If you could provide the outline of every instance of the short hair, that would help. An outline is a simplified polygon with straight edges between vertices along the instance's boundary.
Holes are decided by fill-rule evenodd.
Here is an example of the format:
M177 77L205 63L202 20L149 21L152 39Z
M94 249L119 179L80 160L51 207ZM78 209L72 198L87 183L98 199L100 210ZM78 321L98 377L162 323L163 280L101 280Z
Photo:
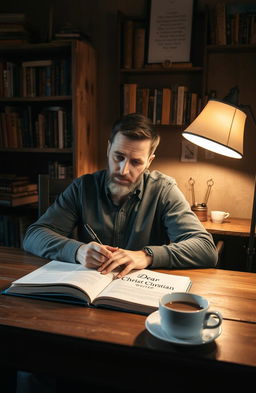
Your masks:
M145 139L151 140L151 144L150 155L154 153L160 141L160 137L157 132L151 120L143 115L135 113L130 113L132 114L125 115L120 118L113 123L111 134L109 139L110 143L113 143L115 137L118 132L124 135L128 138L135 140L147 140Z

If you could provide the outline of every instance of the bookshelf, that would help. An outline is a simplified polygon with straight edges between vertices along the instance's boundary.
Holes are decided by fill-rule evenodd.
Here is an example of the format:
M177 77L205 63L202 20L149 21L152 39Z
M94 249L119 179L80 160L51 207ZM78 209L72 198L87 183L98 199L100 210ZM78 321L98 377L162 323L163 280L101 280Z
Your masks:
M96 57L94 48L87 42L76 40L71 41L59 41L42 44L30 44L14 47L0 47L0 64L3 69L7 63L14 65L9 74L4 70L1 74L7 76L5 81L1 78L0 97L0 103L1 113L9 118L8 110L16 120L12 131L15 135L15 142L9 140L3 142L3 115L1 123L1 164L7 165L5 170L11 173L30 175L34 178L39 173L48 173L48 162L55 160L69 164L72 168L72 176L77 177L86 172L93 172L97 167L96 100ZM23 67L24 63L49 61L51 61L51 66ZM43 140L39 141L38 131L44 133ZM3 94L4 87L10 83L9 90ZM60 135L56 135L58 130L64 139L60 145ZM41 89L44 84L48 84L48 91ZM45 73L49 73L48 83ZM59 124L61 117L62 128ZM32 73L26 75L27 70ZM24 135L27 131L29 135Z
M58 40L47 43L0 46L0 161L1 173L14 174L18 176L29 176L31 183L37 183L39 173L61 178L74 178L98 169L97 129L96 124L96 51L90 43L80 40ZM16 207L0 207L0 225L4 222L0 230L1 234L10 222L15 222L14 217L22 217L21 211L24 207L24 212L30 210L32 221L37 215L37 204ZM18 237L22 239L22 234Z
M194 27L192 33L193 38L192 42L197 42L196 46L191 48L191 61L187 62L172 63L166 62L162 64L147 64L148 37L148 21L133 18L120 13L118 18L119 32L120 84L120 94L119 98L121 114L132 112L142 113L152 119L154 124L158 127L160 132L164 132L164 130L180 130L198 114L203 104L204 64L204 52L206 32L205 31L205 17L201 14L197 14L197 23L194 23ZM184 100L184 105L181 106L180 100ZM200 32L196 29L200 25ZM144 28L144 34L140 33ZM183 89L185 93L180 93Z

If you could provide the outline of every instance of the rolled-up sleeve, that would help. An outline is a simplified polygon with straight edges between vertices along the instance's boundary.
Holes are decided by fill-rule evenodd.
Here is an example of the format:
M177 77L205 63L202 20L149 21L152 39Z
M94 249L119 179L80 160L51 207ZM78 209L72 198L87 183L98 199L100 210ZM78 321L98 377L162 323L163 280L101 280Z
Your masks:
M175 269L186 268L213 267L216 265L218 257L216 248L210 233L208 233L198 218L192 211L187 201L182 193L174 182L169 182L163 189L160 201L161 205L162 222L169 239L169 243L161 246L151 246L154 255L152 268L157 268L162 267Z

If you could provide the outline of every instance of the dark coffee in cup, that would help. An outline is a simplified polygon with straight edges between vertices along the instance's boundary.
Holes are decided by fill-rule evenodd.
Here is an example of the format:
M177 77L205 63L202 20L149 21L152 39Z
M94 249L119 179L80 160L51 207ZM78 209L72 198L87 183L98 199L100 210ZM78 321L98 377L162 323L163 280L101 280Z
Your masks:
M165 306L174 310L180 311L193 312L198 311L204 309L199 304L186 301L174 301L166 303L165 302Z
M186 292L174 292L170 293L167 293L159 299L159 311L161 328L167 336L185 340L188 340L194 337L199 337L204 329L215 329L221 325L222 321L222 315L217 311L208 311L209 307L209 303L207 299L199 295Z

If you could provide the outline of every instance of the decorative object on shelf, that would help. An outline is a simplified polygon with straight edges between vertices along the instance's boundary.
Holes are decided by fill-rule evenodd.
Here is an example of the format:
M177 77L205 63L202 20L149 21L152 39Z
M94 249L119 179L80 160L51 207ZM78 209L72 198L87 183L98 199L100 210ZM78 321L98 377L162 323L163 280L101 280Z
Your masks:
M198 217L200 221L207 221L207 214L208 210L207 205L210 194L211 189L214 184L214 183L213 179L211 179L207 180L207 188L203 203L198 203L195 198L195 191L194 187L195 181L191 176L189 179L189 183L191 188L192 198L192 202L191 209Z
M256 120L251 108L249 105L238 105L238 98L239 92L238 87L234 87L222 101L218 100L210 100L196 119L186 128L182 134L188 140L204 148L219 154L238 159L242 158L243 154L243 142L246 114L243 110L249 110L249 111L255 126ZM255 249L254 245L256 216L256 176L255 182L253 203L251 221L250 235L247 250L247 270L252 271L255 260Z
M148 63L185 62L190 62L191 35L192 31L193 11L193 1L189 0L175 0L171 1L167 0L151 0L149 37L148 52Z

